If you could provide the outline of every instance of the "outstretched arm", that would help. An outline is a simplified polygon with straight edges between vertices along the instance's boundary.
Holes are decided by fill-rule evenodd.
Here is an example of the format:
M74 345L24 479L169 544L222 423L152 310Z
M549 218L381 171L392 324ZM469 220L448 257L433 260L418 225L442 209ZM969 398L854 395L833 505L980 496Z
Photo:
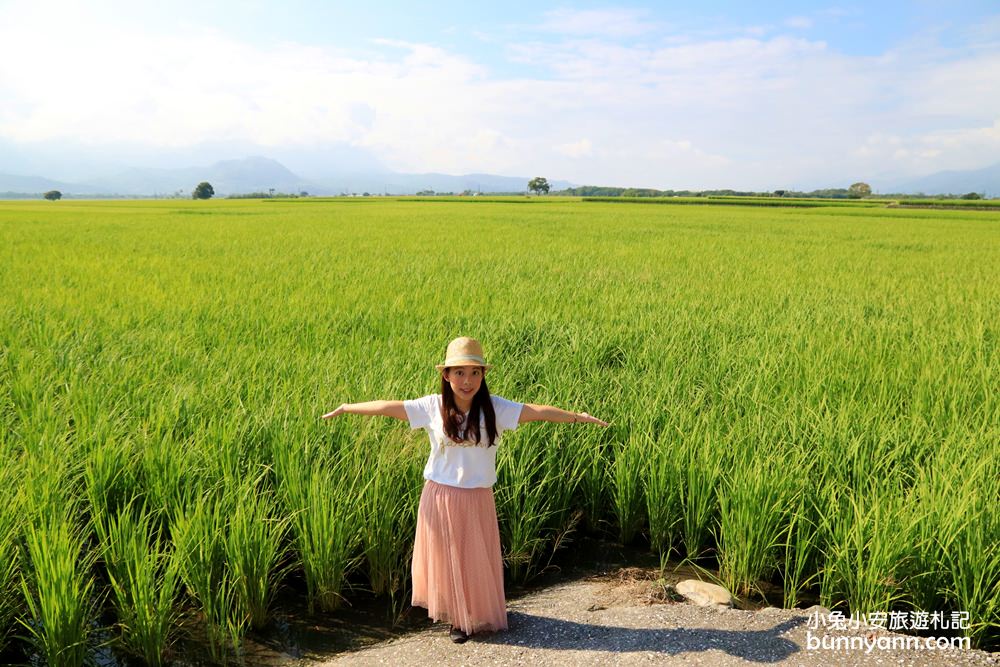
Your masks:
M552 406L531 404L525 403L521 411L518 423L537 421L568 423L592 423L607 427L608 423L586 413L579 413L563 410Z
M346 403L341 405L333 411L322 416L323 419L329 419L347 413L371 416L383 416L390 417L406 421L408 418L402 401L390 401L380 400L367 402L351 404Z

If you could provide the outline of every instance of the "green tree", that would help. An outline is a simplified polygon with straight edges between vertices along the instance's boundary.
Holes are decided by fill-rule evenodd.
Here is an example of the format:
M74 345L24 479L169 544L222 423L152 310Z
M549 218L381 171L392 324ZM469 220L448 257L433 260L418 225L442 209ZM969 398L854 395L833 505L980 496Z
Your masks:
M46 200L55 201L61 199L62 195L61 191L55 190L44 192L43 196Z
M537 194L547 194L550 190L550 186L545 177L536 177L528 182L528 189Z
M192 193L192 197L195 199L209 199L215 194L214 189L210 183L206 182L201 182L196 187Z
M849 194L853 197L860 198L870 196L872 193L871 185L863 182L855 182L849 188Z
M978 193L972 192L961 195L961 199L966 200L979 200L983 197Z

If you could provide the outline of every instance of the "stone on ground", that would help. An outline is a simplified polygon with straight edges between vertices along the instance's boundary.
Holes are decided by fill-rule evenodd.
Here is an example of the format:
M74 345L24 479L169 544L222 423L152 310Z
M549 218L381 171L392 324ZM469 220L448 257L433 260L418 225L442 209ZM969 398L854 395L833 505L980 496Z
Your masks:
M688 579L678 583L675 588L676 592L684 597L687 601L700 606L723 608L732 608L733 600L729 592L721 586L693 579Z

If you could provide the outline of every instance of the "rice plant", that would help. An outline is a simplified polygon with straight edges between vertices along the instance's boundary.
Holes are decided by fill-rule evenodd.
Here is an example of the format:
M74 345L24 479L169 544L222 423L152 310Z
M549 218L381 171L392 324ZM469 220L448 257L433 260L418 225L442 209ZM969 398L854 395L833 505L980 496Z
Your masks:
M546 457L545 480L551 480L548 485L548 501L553 510L548 516L548 521L543 534L547 542L548 557L543 567L541 557L530 564L528 576L551 568L561 549L566 548L572 543L583 517L583 511L577 507L583 477L593 451L588 442L574 439L574 431L580 431L570 426L557 427L551 430L541 424L538 428L538 436L551 451Z
M23 606L23 598L19 587L18 546L21 534L22 517L18 489L15 483L15 475L18 469L12 461L0 469L0 653L4 650L13 627L15 617L20 613Z
M196 603L204 621L203 626L209 654L218 662L224 663L240 654L243 636L249 625L249 612L239 599L237 577L227 566L225 548L228 520L232 507L225 502L218 490L211 489L206 491L180 513L171 517L170 530L173 540L178 572L187 592Z
M224 538L224 550L228 575L234 584L238 608L246 611L252 628L261 629L268 620L271 606L279 584L287 568L286 557L286 538L289 532L291 519L281 514L280 507L273 491L266 486L264 474L242 483L231 492L233 496L228 503L232 508Z
M179 561L166 541L155 513L147 508L134 503L95 520L94 527L98 535L101 553L110 585L122 643L129 652L140 657L149 665L162 665L176 633L179 616L179 596L180 590Z
M83 476L85 491L88 501L87 505L93 524L102 526L110 517L120 514L123 509L133 504L140 494L140 488L135 475L137 468L134 458L131 442L125 439L105 441L92 447L84 467Z
M360 470L350 470L343 466L320 467L312 468L299 458L295 465L280 471L279 489L286 511L292 518L292 534L306 580L310 608L332 612L342 604L346 576L358 565L361 542L361 531L359 525L358 497L363 493Z
M948 555L958 547L955 543L962 531L956 529L954 516L957 508L974 508L979 482L978 476L969 476L966 471L966 464L960 459L948 461L954 455L949 444L944 444L930 465L917 471L913 486L909 493L911 500L907 508L912 517L913 532L910 538L913 554L905 574L907 600L918 610L933 611L949 607L947 590L949 578L947 571Z
M710 441L697 439L686 444L684 455L685 472L681 490L681 506L683 510L682 529L682 538L687 558L692 560L702 556L708 544L708 539L717 514L718 496L718 487L723 471L720 452L710 444Z
M369 479L359 500L359 522L367 575L372 591L378 595L388 595L395 601L408 584L413 539L416 525L416 513L424 480L422 476L423 460L409 447L401 446L396 437L390 437L368 450L364 470Z
M556 511L549 502L550 487L559 480L546 470L545 451L539 444L539 438L523 437L509 438L497 455L498 475L498 485L495 494L505 562L510 571L512 580L523 584L533 573L533 567L543 555L546 544L546 528Z
M912 528L908 523L908 515L900 509L904 501L898 489L887 484L868 497L876 501L870 503L849 491L832 492L828 497L825 509L827 513L821 518L826 546L820 593L821 603L832 608L839 606L864 613L887 612L906 596L901 576L907 569L909 559L913 558L909 538Z
M607 443L602 439L603 433L595 430L589 432L574 434L586 454L582 458L583 465L580 486L581 497L578 502L582 508L586 529L592 533L599 533L605 528L603 524L608 522L607 515L608 496L607 473L610 463Z
M619 541L624 545L632 542L646 520L642 478L644 469L648 464L653 445L652 436L648 430L640 427L632 430L632 436L625 440L615 453L609 474L608 485L611 489L612 505L617 520Z
M825 605L975 610L977 643L996 646L996 524L987 510L997 499L1000 360L995 304L1000 300L1000 220L993 212L837 207L666 206L549 200L539 203L380 201L336 201L78 202L42 209L34 202L0 202L0 248L7 249L0 273L0 453L17 488L18 527L4 539L0 506L0 555L73 501L82 511L63 523L87 543L92 520L106 526L126 507L150 507L149 563L173 549L183 590L180 609L210 633L218 660L238 658L240 638L266 611L287 567L305 579L314 608L332 608L344 600L347 574L362 566L372 589L403 600L426 440L395 423L361 419L322 424L317 415L343 400L413 397L436 391L433 367L446 340L463 333L481 338L492 362L490 390L508 398L585 410L614 422L610 430L531 424L503 437L495 492L510 581L525 581L547 565L578 529L626 540L647 533L654 548L708 566L723 560L735 587L750 586L754 575L780 579L788 605L818 587ZM0 569L0 619L32 618L22 586L4 598L3 576L25 583L39 604L26 547L13 569ZM753 474L758 463L798 488L779 519L775 491ZM262 501L236 514L244 483L266 470L257 487ZM289 522L282 556L274 548L283 521Z
M804 489L790 508L787 524L787 528L783 529L783 542L779 545L781 576L783 591L783 604L785 608L794 608L799 602L801 593L813 585L818 569L817 561L820 555L819 530L817 524L816 513L811 494Z
M747 447L745 458L738 460L728 473L719 491L719 517L718 534L720 577L728 589L737 596L744 597L756 588L759 581L769 579L778 564L778 548L786 531L789 509L797 504L797 489L790 477L790 470L765 454L754 456Z
M143 492L148 498L150 506L161 508L165 518L173 517L183 512L194 502L200 490L204 477L191 447L173 440L171 436L161 433L144 433L136 473L141 479Z
M683 516L681 501L681 490L684 470L675 450L664 438L653 444L648 454L648 458L643 469L643 496L646 502L646 513L651 547L659 553L662 558L667 558L679 541L680 526Z
M91 571L94 561L94 554L86 550L81 532L76 525L71 508L64 511L49 511L27 525L24 530L25 560L22 567L21 586L29 613L21 622L27 633L26 638L49 665L73 667L83 665L87 654L87 641L100 604Z
M960 509L949 514L947 527L949 538L948 548L942 550L946 595L953 601L957 611L969 614L969 628L964 632L975 643L1000 630L1000 521L995 510L1000 494L1000 483L995 476L990 478L991 467L980 461L969 466Z

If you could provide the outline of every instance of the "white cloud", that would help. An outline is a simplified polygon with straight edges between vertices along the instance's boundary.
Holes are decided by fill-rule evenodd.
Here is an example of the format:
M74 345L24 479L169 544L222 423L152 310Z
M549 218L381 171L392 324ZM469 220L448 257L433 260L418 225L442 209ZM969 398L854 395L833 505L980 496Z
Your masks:
M759 37L737 32L728 37L676 35L655 27L641 11L552 12L531 39L507 45L511 60L532 65L531 76L501 76L474 58L429 44L380 40L365 54L293 43L258 45L196 26L166 34L107 14L95 23L82 6L51 16L31 5L18 5L0 29L0 140L31 142L72 140L98 146L116 143L156 149L227 141L279 147L342 143L369 150L395 170L535 174L587 183L663 187L783 187L805 182L836 184L835 179L894 169L907 174L995 163L999 147L1000 92L991 75L1000 70L1000 48L981 35L976 48L957 52L915 43L872 57L847 56L819 41L762 30Z
M556 152L571 158L578 158L590 156L593 152L592 142L588 138L584 138L577 141L556 145L554 148Z
M545 14L545 19L538 29L547 32L578 36L633 37L649 33L660 27L659 23L652 20L646 11L633 9L617 8L586 10L560 9L550 11Z
M803 16L796 16L788 18L784 21L784 25L790 28L804 30L813 27L814 23L811 18Z
M510 46L516 56L548 64L560 80L575 82L575 98L592 110L590 123L581 122L597 145L608 145L607 119L630 128L635 138L617 137L613 140L632 151L637 176L663 185L699 174L694 185L781 186L806 183L834 184L846 174L880 173L890 169L910 175L948 168L971 168L997 161L997 152L988 128L980 128L980 119L1000 116L1000 89L992 85L991 72L1000 71L998 51L981 48L964 54L915 44L874 57L840 55L824 42L778 35L768 39L728 38L660 46L629 46L597 40L569 40L554 44L538 42ZM871 132L900 135L920 148L876 151L864 143ZM646 145L668 146L679 135L699 148L680 159L674 151L664 151L659 160L641 149ZM927 129L969 126L980 129L967 131ZM947 90L963 90L961 95L942 95ZM717 158L707 167L706 156ZM602 165L616 162L602 157Z
M983 126L951 130L932 131L906 137L874 133L867 137L855 152L858 157L874 162L893 165L900 173L919 174L942 170L974 168L996 160L995 156L1000 155L1000 116L992 122Z
M453 168L485 150L501 150L502 143L482 127L480 102L464 94L485 71L469 60L427 45L393 42L380 44L391 51L381 59L359 60L331 50L292 44L260 48L216 32L196 28L182 35L159 35L110 23L81 32L68 20L51 22L42 37L14 28L0 29L0 97L18 100L18 106L4 105L0 117L0 136L24 142L71 139L93 144L120 142L157 147L178 147L208 141L243 140L266 146L343 142L398 153L398 163L416 167L420 155L434 168Z

